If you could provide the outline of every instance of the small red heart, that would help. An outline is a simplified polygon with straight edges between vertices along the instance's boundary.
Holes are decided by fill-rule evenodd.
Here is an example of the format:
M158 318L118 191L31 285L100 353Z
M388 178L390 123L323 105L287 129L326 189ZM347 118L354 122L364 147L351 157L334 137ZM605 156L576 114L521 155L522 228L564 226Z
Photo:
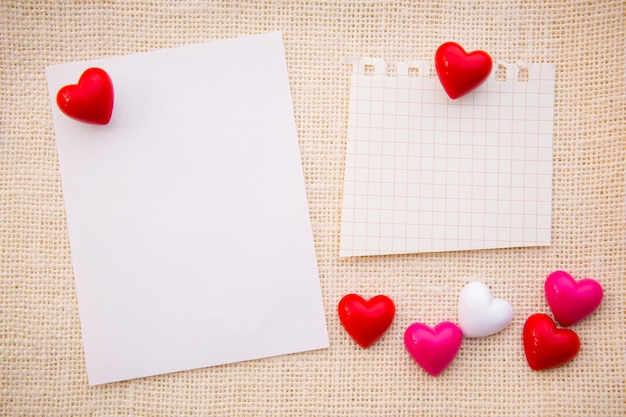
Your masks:
M347 332L361 347L366 348L370 346L374 343L384 334L391 324L395 315L395 306L392 300L388 297L384 295L379 295L367 300L356 294L348 294L341 299L338 305L338 312L340 320Z
M78 84L64 86L58 91L56 99L59 109L68 116L77 120L89 123L105 125L109 123L113 109L114 95L113 85L110 77L105 71L99 68L89 68L79 78Z
M548 316L544 314L534 314L527 319L524 325L523 331L524 349L529 366L534 370L542 370L559 366L573 359L578 353L580 346L580 342L576 333L568 329L557 329L553 320Z
M441 45L437 50L435 56L435 65L438 77L445 91L451 99L456 99L474 90L486 80L490 74L492 69L492 60L489 54L480 50L467 53L459 44L452 42L448 42Z

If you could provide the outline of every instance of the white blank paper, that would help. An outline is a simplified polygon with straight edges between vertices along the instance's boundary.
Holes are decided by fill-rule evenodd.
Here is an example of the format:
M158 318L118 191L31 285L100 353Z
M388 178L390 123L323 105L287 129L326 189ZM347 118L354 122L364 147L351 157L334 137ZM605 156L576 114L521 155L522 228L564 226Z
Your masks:
M269 34L106 59L53 66L46 70L55 126L89 383L96 384L328 347L322 299L282 41L279 32ZM88 125L65 117L56 107L54 97L61 86L76 83L82 71L95 65L109 72L115 87L115 103L111 123L106 126Z
M476 90L457 100L449 99L427 62L400 63L395 66L396 74L390 75L384 61L373 59L352 59L353 71L351 87L341 230L340 256L356 256L549 245L551 232L552 145L555 69L553 64L496 65L488 80Z

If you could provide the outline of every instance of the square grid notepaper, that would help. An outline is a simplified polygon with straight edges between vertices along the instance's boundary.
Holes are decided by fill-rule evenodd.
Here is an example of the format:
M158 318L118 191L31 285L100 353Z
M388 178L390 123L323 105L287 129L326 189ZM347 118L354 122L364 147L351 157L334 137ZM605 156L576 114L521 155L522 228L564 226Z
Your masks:
M341 229L340 257L550 245L551 234L552 145L555 69L554 64L497 64L486 82L468 95L456 100L449 99L427 61L395 64L396 75L389 76L386 62L376 59L355 58L346 60L353 65Z

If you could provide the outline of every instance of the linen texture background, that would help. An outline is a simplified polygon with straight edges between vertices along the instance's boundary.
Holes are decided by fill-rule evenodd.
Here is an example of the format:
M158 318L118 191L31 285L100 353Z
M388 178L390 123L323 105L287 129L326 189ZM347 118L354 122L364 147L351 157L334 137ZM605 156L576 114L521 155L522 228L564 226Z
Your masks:
M626 113L626 7L624 1L388 1L304 2L276 0L231 2L3 1L0 6L0 89L1 231L2 273L0 283L0 415L13 416L227 416L491 416L617 416L626 414L624 203ZM89 387L87 382L56 146L44 68L52 64L136 53L278 30L283 36L330 340L329 349ZM439 44L453 39L469 50L484 49L498 62L549 62L557 65L554 115L552 245L547 247L350 258L339 258L339 232L351 67L342 62L348 56L379 57L390 63L431 58ZM577 278L594 277L604 286L605 298L597 313L572 327L581 339L579 356L563 367L541 372L532 371L525 361L521 336L522 324L531 313L550 313L542 290L546 275L563 268ZM516 314L510 326L499 334L482 339L464 339L459 355L442 375L434 379L423 372L406 353L401 339L405 328L416 320L431 325L447 320L456 321L457 296L464 285L475 278L487 283L496 297L509 299ZM370 349L362 350L344 332L335 313L338 299L352 291L367 297L386 293L396 302L397 317L386 335Z

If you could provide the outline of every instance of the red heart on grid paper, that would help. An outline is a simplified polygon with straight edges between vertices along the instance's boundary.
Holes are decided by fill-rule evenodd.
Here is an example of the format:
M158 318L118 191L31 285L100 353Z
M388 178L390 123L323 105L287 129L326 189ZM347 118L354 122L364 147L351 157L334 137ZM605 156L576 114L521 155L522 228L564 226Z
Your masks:
M596 281L592 279L583 279L576 282L571 275L564 271L555 271L548 276L544 286L546 299L558 323L566 327L584 319L597 309L601 302L603 297L603 291L601 285Z
M478 50L468 53L459 45L453 42L446 42L437 49L435 56L435 65L438 77L445 91L451 99L455 99L467 94L478 87L487 79L491 72L493 64L490 56L486 52Z
M552 319L548 316L544 314L534 314L529 317L524 324L523 335L524 349L529 366L534 370L542 370L559 366L573 359L579 351L580 346L580 342L576 333L568 329L558 329Z
M395 314L395 306L392 300L388 297L384 295L379 295L367 300L356 294L348 294L341 299L338 305L338 314L341 322L347 332L357 344L364 348L367 348L377 341L387 330L393 321Z
M58 92L56 98L57 104L60 110L68 116L77 120L89 123L105 125L109 123L113 111L114 95L113 85L110 77L105 71L99 68L89 68L81 75L77 84L64 86Z

